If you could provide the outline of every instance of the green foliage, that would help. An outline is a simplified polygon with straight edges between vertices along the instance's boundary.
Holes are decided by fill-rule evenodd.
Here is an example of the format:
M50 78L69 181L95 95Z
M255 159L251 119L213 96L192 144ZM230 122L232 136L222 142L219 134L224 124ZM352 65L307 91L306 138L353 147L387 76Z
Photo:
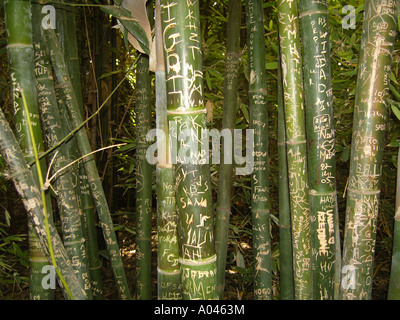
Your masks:
M146 54L150 54L149 47L149 41L147 36L145 32L139 23L131 18L131 13L126 9L122 7L118 6L103 5L99 7L105 12L109 14L118 19L127 31L137 39Z
M343 220L345 209L344 197L348 175L358 59L360 51L364 5L364 1L355 1L329 0L331 54L336 136L336 147L339 212L342 218L340 229L343 230ZM400 77L400 40L397 36L391 79L389 110L383 162L382 203L378 223L377 252L376 263L379 267L376 271L374 281L385 289L390 262L393 224L393 217L395 174L400 135L400 85L397 81ZM208 123L208 127L220 129L222 125L222 113L226 46L227 0L210 2L200 1L203 59L204 91L205 100L212 115ZM226 274L228 290L236 292L235 298L252 299L252 273L254 269L252 262L250 205L251 197L249 176L234 176L232 199L232 216L229 229L228 265ZM133 203L136 179L135 173L136 163L136 114L134 109L135 101L135 73L131 72L128 82L123 84L116 95L117 103L112 107L118 109L119 117L117 121L118 131L113 137L113 141L128 143L114 154L114 164L118 169L118 178L114 186L115 192L122 196L117 212L134 212ZM270 175L271 213L278 217L278 183L279 179L277 153L277 72L278 36L277 1L264 1L266 62L268 95L269 153ZM78 11L79 46L84 89L85 95L93 91L92 82L92 58L90 53L96 49L91 42L96 30L90 22L98 8L90 7ZM236 129L246 129L249 125L249 115L247 90L249 77L247 60L245 20L243 15L241 37L241 51L237 97L239 101L236 118ZM7 273L10 278L0 278L1 281L15 282L16 266L25 264L23 244L27 237L8 238L14 234L2 225L2 230L7 232L0 232L0 255L4 256L2 262L15 269ZM0 103L10 122L13 123L12 110L5 50L6 31L4 25L4 21L0 19ZM106 51L113 51L118 60L117 65L118 70L107 70L102 74L98 74L96 78L103 81L119 78L131 65L137 54L124 47L123 33L118 32L117 46L113 47L107 42ZM343 29L341 25L344 14L340 11L346 3L356 6L356 29ZM115 214L116 229L134 235L133 216L129 216L129 223L120 224ZM218 180L218 165L211 165L211 172L214 200L216 199ZM13 192L4 176L0 173L0 196ZM117 18L125 13L121 7L102 6L104 10ZM279 261L279 251L274 250L275 256L274 282L278 282L280 268ZM272 247L280 240L276 225L272 224ZM4 17L3 9L0 4L0 16ZM89 38L84 34L87 26ZM89 116L93 110L85 109ZM0 172L4 172L4 168L0 165ZM17 251L15 244L22 250ZM95 129L89 126L89 132ZM104 34L104 42L108 41ZM114 1L118 6L120 1ZM279 291L273 293L279 295Z
M3 299L11 296L15 293L9 293L10 288L17 286L20 287L29 283L29 279L20 273L21 268L18 266L21 266L27 269L29 266L29 256L26 250L22 249L21 246L27 237L25 234L9 234L9 216L7 219L7 224L0 223L0 298ZM6 210L6 216L8 213Z

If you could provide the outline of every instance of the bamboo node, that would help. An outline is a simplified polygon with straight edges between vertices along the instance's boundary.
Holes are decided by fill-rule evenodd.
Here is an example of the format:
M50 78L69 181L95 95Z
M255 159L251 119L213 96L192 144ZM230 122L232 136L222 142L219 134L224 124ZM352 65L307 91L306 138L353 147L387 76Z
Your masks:
M399 209L398 207L395 215L395 219L396 221L400 221L400 206Z
M199 260L190 260L182 258L179 258L179 263L184 265L188 265L197 266L209 264L215 262L217 258L216 255L214 255L210 258Z

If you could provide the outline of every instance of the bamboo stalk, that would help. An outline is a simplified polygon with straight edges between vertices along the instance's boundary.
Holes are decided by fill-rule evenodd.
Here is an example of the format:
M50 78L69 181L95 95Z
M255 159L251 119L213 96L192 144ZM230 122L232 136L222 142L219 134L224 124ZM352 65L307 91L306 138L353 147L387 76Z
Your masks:
M85 239L83 235L81 220L82 213L78 204L78 199L74 191L73 182L70 172L64 174L59 176L54 182L54 189L62 224L64 244L68 253L72 260L77 276L89 299L92 299L92 294L90 286L87 256L84 245ZM41 6L38 4L34 4L32 9L33 17L33 25L35 60L35 66L36 82L41 120L48 148L52 148L63 138L62 121L58 109L53 82L53 76L47 47L41 32ZM60 145L56 152L52 152L50 156L53 160L50 172L55 172L66 165L68 161L65 145Z
M146 135L151 128L151 110L150 106L151 88L151 80L149 70L149 57L143 54L139 59L137 64L135 93L136 91L136 105L135 109L136 113L137 144L136 153L137 165L136 178L136 242L137 246L136 265L136 295L137 299L150 300L152 296L151 283L151 252L152 202L152 167L147 161L145 157L149 144L146 140Z
M303 60L305 95L308 158L308 168L309 178L313 261L314 268L313 277L313 299L320 300L332 300L334 296L335 282L340 281L335 277L337 268L340 264L340 256L335 253L340 240L337 236L338 215L337 206L336 181L335 138L331 71L329 33L328 27L329 23L329 13L326 1L314 2L300 0L300 17L303 45Z
M81 300L86 300L86 295L73 269L67 253L57 232L51 220L45 223L46 217L46 210L43 205L41 192L36 182L32 172L25 160L23 154L13 133L1 109L0 112L0 153L6 164L9 177L13 182L16 189L27 211L31 223L43 249L48 261L52 261L56 271L59 275L59 283L63 291L65 298L69 298ZM49 238L51 242L51 249L49 246ZM32 298L41 298L33 296ZM61 279L65 280L62 283Z
M297 2L281 1L278 6L279 36L281 55L282 79L284 92L286 135L286 141L290 196L293 260L295 295L295 299L302 300L312 299L312 271L311 260L312 256L311 247L310 212L306 144L306 134L303 95L303 81L302 62L300 50L300 37L297 6Z
M279 183L279 237L280 259L280 300L290 300L294 299L293 264L291 230L291 220L290 203L288 175L286 147L285 120L283 94L282 74L280 64L280 53L278 56L278 138L278 161Z
M24 110L24 106L21 92L23 91L28 102L27 106L32 121L33 131L36 141L42 141L42 137L37 100L37 93L35 89L34 60L34 56L32 40L31 5L30 1L5 1L5 8L7 31L8 36L7 41L7 51L10 68L14 113L16 125L16 133L20 146L28 162L34 159L34 152L27 122L27 115ZM42 299L44 300L53 299L54 293L52 289L43 289L42 282L43 277L42 268L50 263L44 253L38 244L38 240L34 231L30 228L29 233L30 249L31 299ZM51 217L51 204L49 196L47 194L47 206L48 210L47 214ZM34 164L32 171L37 183L40 181ZM40 164L43 173L46 169L46 164L44 158ZM44 145L40 143L38 152L44 152Z
M251 176L252 196L251 202L253 233L253 247L255 268L254 283L254 297L258 300L268 300L272 299L272 266L270 232L270 226L269 179L268 156L268 123L267 100L267 89L265 63L264 13L263 8L263 1L259 0L246 0L247 34L249 75L249 99L250 121L250 129L254 129L254 170Z
M85 243L88 256L91 289L92 288L93 300L104 300L103 287L103 282L101 268L101 261L99 256L95 214L95 207L90 192L90 188L84 166L82 162L78 162L71 170L77 182L75 187L75 191L78 197L82 212L82 224L84 227L84 235L86 239ZM84 113L78 51L76 33L76 27L74 7L64 5L65 11L63 15L56 15L59 23L58 33L59 31L59 39L69 44L63 48L64 55L73 89L82 117L84 117ZM66 97L64 97L61 89L57 88L60 100L60 112L68 121L64 121L63 127L65 137L73 128L69 127L71 121L64 102ZM66 143L68 153L71 160L79 159L80 155L76 137L71 137Z
M119 296L122 300L130 299L130 294L115 232L114 230L110 212L106 200L103 188L91 150L89 140L85 130L82 127L76 134L79 149L82 154L88 155L84 163L85 170L88 177L88 181L93 199L96 207L109 254L112 267ZM64 101L68 107L68 112L71 118L73 127L79 127L83 122L82 114L77 103L67 69L61 52L54 34L53 30L49 29L44 32L46 37L47 43L52 53L51 59L57 80L68 100Z
M180 255L179 260L181 268L184 299L216 299L216 256L215 252L213 215L209 166L203 163L200 148L205 139L206 115L203 98L203 84L201 40L200 27L199 3L182 1L172 3L162 0L161 7L166 68L168 115L172 136L178 140L177 155L173 155L173 162L177 162L175 169L176 179L176 191Z
M387 117L387 103L386 99L389 92L389 88L393 49L395 40L398 5L398 1L390 2L379 0L367 0L365 4L365 15L359 62L354 114L349 181L347 191L346 218L345 224L342 265L341 298L345 300L371 299L374 253L375 249L376 229L377 218L378 214L384 140Z
M68 45L64 49L66 62L70 77L71 81L80 110L84 111L83 108L83 102L81 81L80 70L79 55L77 43L76 27L75 14L75 8L66 4L65 8L66 10L65 21L63 25L65 31L64 33L68 39Z
M159 156L156 167L157 203L157 224L158 246L157 290L159 300L182 300L181 272L180 272L176 206L175 189L175 177L174 168L171 161L171 155L168 136L167 95L162 33L160 0L156 0L156 14L155 27L156 49L156 69L155 74L156 96L156 126L162 133L164 139L157 139Z
M232 137L235 126L235 118L237 106L238 72L240 60L240 33L242 10L242 5L240 0L229 0L228 5L227 38L226 43L225 71L224 90L223 115L222 120L222 130L229 129ZM222 161L219 168L218 188L216 212L215 240L216 244L217 260L217 287L219 299L223 299L225 286L225 274L227 254L229 223L231 211L232 184L233 180L233 163L224 163L225 156ZM228 149L228 145L223 139L222 146L222 154L229 153L233 154L233 148Z

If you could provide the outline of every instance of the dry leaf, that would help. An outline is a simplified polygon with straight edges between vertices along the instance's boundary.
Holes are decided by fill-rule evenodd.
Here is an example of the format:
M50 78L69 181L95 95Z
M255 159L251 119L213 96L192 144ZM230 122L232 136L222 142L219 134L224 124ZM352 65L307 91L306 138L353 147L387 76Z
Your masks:
M150 21L149 23L146 7L146 0L123 0L121 4L122 7L128 10L131 14L132 19L138 22L145 32L148 38L149 42L149 46L151 47L152 41L151 30ZM145 53L138 42L135 37L128 33L128 39L129 41L135 49L143 53ZM123 31L123 26L119 23L122 31Z
M211 122L213 118L213 105L211 101L209 100L207 100L205 108L206 106L207 116L207 122Z

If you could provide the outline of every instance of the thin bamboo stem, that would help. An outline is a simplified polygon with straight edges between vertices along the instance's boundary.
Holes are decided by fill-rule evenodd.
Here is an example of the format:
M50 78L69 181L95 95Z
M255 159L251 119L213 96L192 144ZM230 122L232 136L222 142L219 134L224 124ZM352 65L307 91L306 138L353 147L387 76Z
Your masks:
M291 225L290 199L289 192L288 172L287 163L286 143L285 124L285 120L283 94L282 73L280 63L280 56L278 56L279 65L278 66L278 154L279 188L279 237L280 259L280 300L290 300L294 299L293 259L292 252Z
M151 128L151 110L150 106L151 88L151 80L149 70L149 57L143 54L138 61L136 75L136 84L135 88L136 96L136 105L135 109L136 113L137 144L136 153L137 166L136 175L136 231L137 256L136 263L136 295L137 299L149 300L152 296L151 275L151 238L152 216L152 182L153 168L148 162L145 157L149 144L146 140L146 136Z
M252 195L251 206L252 213L253 247L255 268L254 281L254 297L258 300L272 300L272 265L270 231L270 216L269 181L268 152L268 122L267 99L267 89L265 63L264 13L263 8L263 1L259 0L246 0L247 34L249 75L249 95L250 129L254 129L254 170L251 176Z
M237 102L238 77L240 50L240 33L242 10L242 5L240 0L229 0L228 5L227 40L226 47L225 68L224 95L222 125L222 130L226 129L230 130L232 137L235 127L235 119ZM222 161L219 168L218 188L216 212L216 224L215 229L217 260L217 287L219 299L223 299L224 295L226 261L227 257L228 235L231 210L232 185L233 181L233 163L224 163L225 156ZM229 153L233 154L233 148L228 149L228 145L223 140L222 145L222 154Z

